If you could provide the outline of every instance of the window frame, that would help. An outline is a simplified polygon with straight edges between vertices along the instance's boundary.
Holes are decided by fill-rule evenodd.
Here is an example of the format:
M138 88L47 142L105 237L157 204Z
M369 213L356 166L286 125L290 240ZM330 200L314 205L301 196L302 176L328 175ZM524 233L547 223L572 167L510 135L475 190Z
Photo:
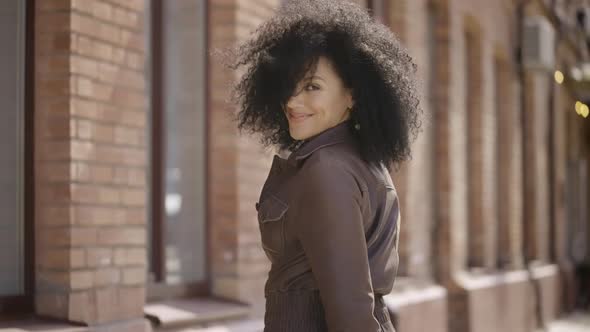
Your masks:
M209 180L205 175L205 185L206 189L204 197L205 215L204 223L205 241L205 262L206 278L202 281L191 283L171 284L165 283L165 219L165 157L166 153L165 144L166 130L164 108L164 99L165 83L163 69L163 65L165 58L163 45L165 41L164 31L163 0L149 0L149 49L151 53L149 61L150 71L150 104L151 108L150 141L151 154L150 161L150 190L149 194L150 208L149 227L151 227L149 240L151 245L148 249L148 258L149 262L147 284L147 301L151 302L173 298L209 296L211 291L210 278L211 264L210 253L208 196ZM206 123L208 123L209 95L209 67L204 65L204 106ZM205 49L209 49L209 4L207 0L204 5L205 15ZM205 158L208 159L209 151L208 124L204 132ZM208 163L205 163L205 174L209 174ZM206 62L208 63L208 56L205 51Z
M34 135L34 90L35 54L34 50L35 38L34 24L35 12L35 0L26 0L21 4L24 8L24 55L23 76L24 80L23 93L23 114L21 118L23 126L23 151L24 172L22 173L23 199L22 211L24 226L23 241L24 247L24 293L20 295L6 296L0 296L0 313L4 317L0 320L13 318L12 315L28 314L34 312L34 294L35 290L34 269L35 264L34 255L35 248L34 237L34 196Z

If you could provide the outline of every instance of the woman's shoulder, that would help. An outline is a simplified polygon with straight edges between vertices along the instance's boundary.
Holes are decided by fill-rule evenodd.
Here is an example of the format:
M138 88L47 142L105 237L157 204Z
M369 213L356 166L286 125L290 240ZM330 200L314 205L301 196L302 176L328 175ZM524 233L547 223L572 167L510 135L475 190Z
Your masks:
M353 183L363 191L367 189L367 185L365 177L359 167L360 158L354 154L354 152L341 145L336 145L327 147L314 152L310 157L305 160L300 170L301 182L313 182L308 185L334 185L334 182L342 183Z

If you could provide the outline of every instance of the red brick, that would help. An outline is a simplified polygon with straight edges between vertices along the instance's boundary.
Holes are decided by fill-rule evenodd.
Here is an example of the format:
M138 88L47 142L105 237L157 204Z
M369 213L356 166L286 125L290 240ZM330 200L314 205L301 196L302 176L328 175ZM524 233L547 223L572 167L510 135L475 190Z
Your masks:
M74 160L96 160L96 150L95 146L91 142L75 140L72 140L70 144L71 144L71 158Z
M136 265L145 266L147 259L147 254L145 249L141 248L119 248L115 249L114 256L114 261L115 265L120 266L131 266Z
M43 268L54 269L60 269L62 270L70 268L70 249L45 249L40 252L38 259L39 266Z
M85 291L79 291L73 292L68 294L68 304L69 302L68 318L74 321L94 321L94 311L92 307L92 303L91 296L88 294L92 292L90 289Z
M71 0L54 0L50 1L40 1L35 3L37 11L38 10L44 12L48 12L52 13L56 11L65 10L69 10L70 8L70 4Z
M37 20L36 25L39 29L38 32L48 33L65 32L69 30L70 24L70 16L68 12L58 11L60 12L46 12L41 15L37 15Z
M146 224L147 220L147 216L146 211L144 208L127 208L125 212L125 221L127 224L134 225L141 225Z
M146 113L141 111L126 111L121 114L121 122L126 125L142 128L146 127L146 123L147 117Z
M48 97L68 95L70 92L70 81L68 78L58 77L49 77L45 78L40 78L38 81L39 97Z
M138 54L133 52L129 52L127 55L125 64L131 68L139 70L143 70L144 66L145 66L145 62L144 58L139 55Z
M115 285L120 283L121 277L121 273L119 269L115 268L103 268L105 267L97 269L94 273L94 282L97 287L100 287L110 285Z
M136 268L125 268L122 270L123 276L122 280L124 285L139 285L144 284L146 280L147 272L145 268L143 267L140 267Z
M100 228L98 235L98 240L99 244L106 245L142 245L146 243L146 231L144 228L134 227L118 227L116 228Z
M97 243L97 231L95 228L83 227L72 227L70 231L71 237L71 246L89 246L93 245Z
M113 170L112 166L104 165L95 165L87 163L80 162L72 164L74 170L72 178L74 180L82 182L105 183L113 183Z
M133 186L143 186L145 183L145 172L142 170L134 168L120 167L115 169L114 175L114 179L115 183L124 185Z
M143 314L143 304L146 297L145 288L140 286L131 286L129 287L123 287L119 288L118 297L119 302L121 306L120 307L123 313L123 317L135 317Z
M93 279L93 275L92 271L84 270L69 271L70 279L70 285L72 290L78 290L91 288L94 284Z
M59 206L47 205L43 205L38 208L37 213L38 225L41 227L66 226L73 223L73 218L70 207L68 204Z
M38 152L39 150L39 156L38 161L62 161L67 160L70 156L70 146L68 143L60 141L56 142L46 141L44 145L39 147Z
M142 318L145 293L141 287L126 292L128 299L119 299L118 284L143 284L146 280L136 272L145 268L146 229L145 224L145 173L147 154L145 143L147 122L148 98L144 73L144 1L126 1L118 4L100 0L37 1L35 41L36 59L35 105L36 177L37 206L36 251L38 258L35 276L38 287L36 311L50 317L92 325L126 319ZM114 250L124 245L124 260L125 273L114 265ZM123 178L116 182L115 169L130 168ZM123 227L133 223L135 227ZM47 292L58 294L52 297Z
M117 289L114 287L108 287L95 290L97 317L97 321L109 321L118 320L117 313L120 309L120 306L117 300Z
M45 228L39 231L37 246L37 248L42 249L57 247L68 246L70 245L71 229L67 227L56 227L54 228Z
M120 193L122 194L121 199L122 203L126 206L145 206L146 202L146 192L145 190L141 190L127 189L128 190L124 190Z
M71 166L69 163L60 161L61 162L48 162L44 164L39 166L39 175L47 181L50 182L58 182L69 181L71 178Z
M143 146L144 144L143 138L141 134L140 135L140 130L128 127L119 126L114 129L114 142L117 144L131 145L138 146Z
M111 248L85 248L86 256L86 260L88 267L101 267L108 266L112 265L113 261L113 254Z
M117 6L129 9L130 10L141 12L143 11L145 7L145 3L143 1L139 0L107 0L107 2L109 2Z
M116 225L121 224L126 221L127 209L111 206L78 205L73 208L73 218L75 218L75 223L82 225Z
M38 37L36 42L38 54L40 56L46 56L51 55L54 53L62 53L65 51L69 51L73 38L71 32L67 31L65 32L61 32L49 34L38 33ZM53 71L56 69L60 69L60 72L64 72L63 68L55 68Z
M55 293L62 291L68 291L70 288L70 273L65 271L58 271L52 270L50 271L44 271L37 279L36 288L42 292L49 291Z

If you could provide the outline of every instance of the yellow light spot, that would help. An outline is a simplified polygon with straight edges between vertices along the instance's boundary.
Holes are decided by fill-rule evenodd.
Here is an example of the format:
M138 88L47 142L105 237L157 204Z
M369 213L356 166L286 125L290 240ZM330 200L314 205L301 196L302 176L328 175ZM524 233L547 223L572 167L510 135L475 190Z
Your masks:
M581 114L582 107L584 104L579 101L578 100L575 104L575 109L577 114Z
M556 70L554 74L555 81L559 84L562 84L564 80L564 75L561 71L557 70Z
M580 112L579 110L578 114L584 117L587 117L590 112L590 108L585 104L581 104L583 105L580 108Z

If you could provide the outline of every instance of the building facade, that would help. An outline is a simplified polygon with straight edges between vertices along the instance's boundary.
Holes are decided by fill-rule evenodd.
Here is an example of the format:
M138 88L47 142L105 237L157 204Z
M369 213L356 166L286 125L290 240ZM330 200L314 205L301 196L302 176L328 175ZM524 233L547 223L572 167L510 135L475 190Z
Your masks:
M263 150L256 138L236 131L227 89L240 73L226 71L215 52L243 40L280 5L283 0L8 0L0 2L0 39L5 46L0 63L6 75L0 78L0 101L3 105L0 181L2 188L0 235L0 327L126 331L142 331L188 327L226 326L230 331L261 331L264 308L263 288L269 264L261 248L255 206L275 151ZM530 331L574 310L582 293L576 270L590 264L590 121L586 104L590 103L590 2L531 0L356 0L398 36L417 63L424 113L423 131L413 146L413 159L392 174L401 202L400 266L392 293L385 297L397 331L481 332L486 331Z

